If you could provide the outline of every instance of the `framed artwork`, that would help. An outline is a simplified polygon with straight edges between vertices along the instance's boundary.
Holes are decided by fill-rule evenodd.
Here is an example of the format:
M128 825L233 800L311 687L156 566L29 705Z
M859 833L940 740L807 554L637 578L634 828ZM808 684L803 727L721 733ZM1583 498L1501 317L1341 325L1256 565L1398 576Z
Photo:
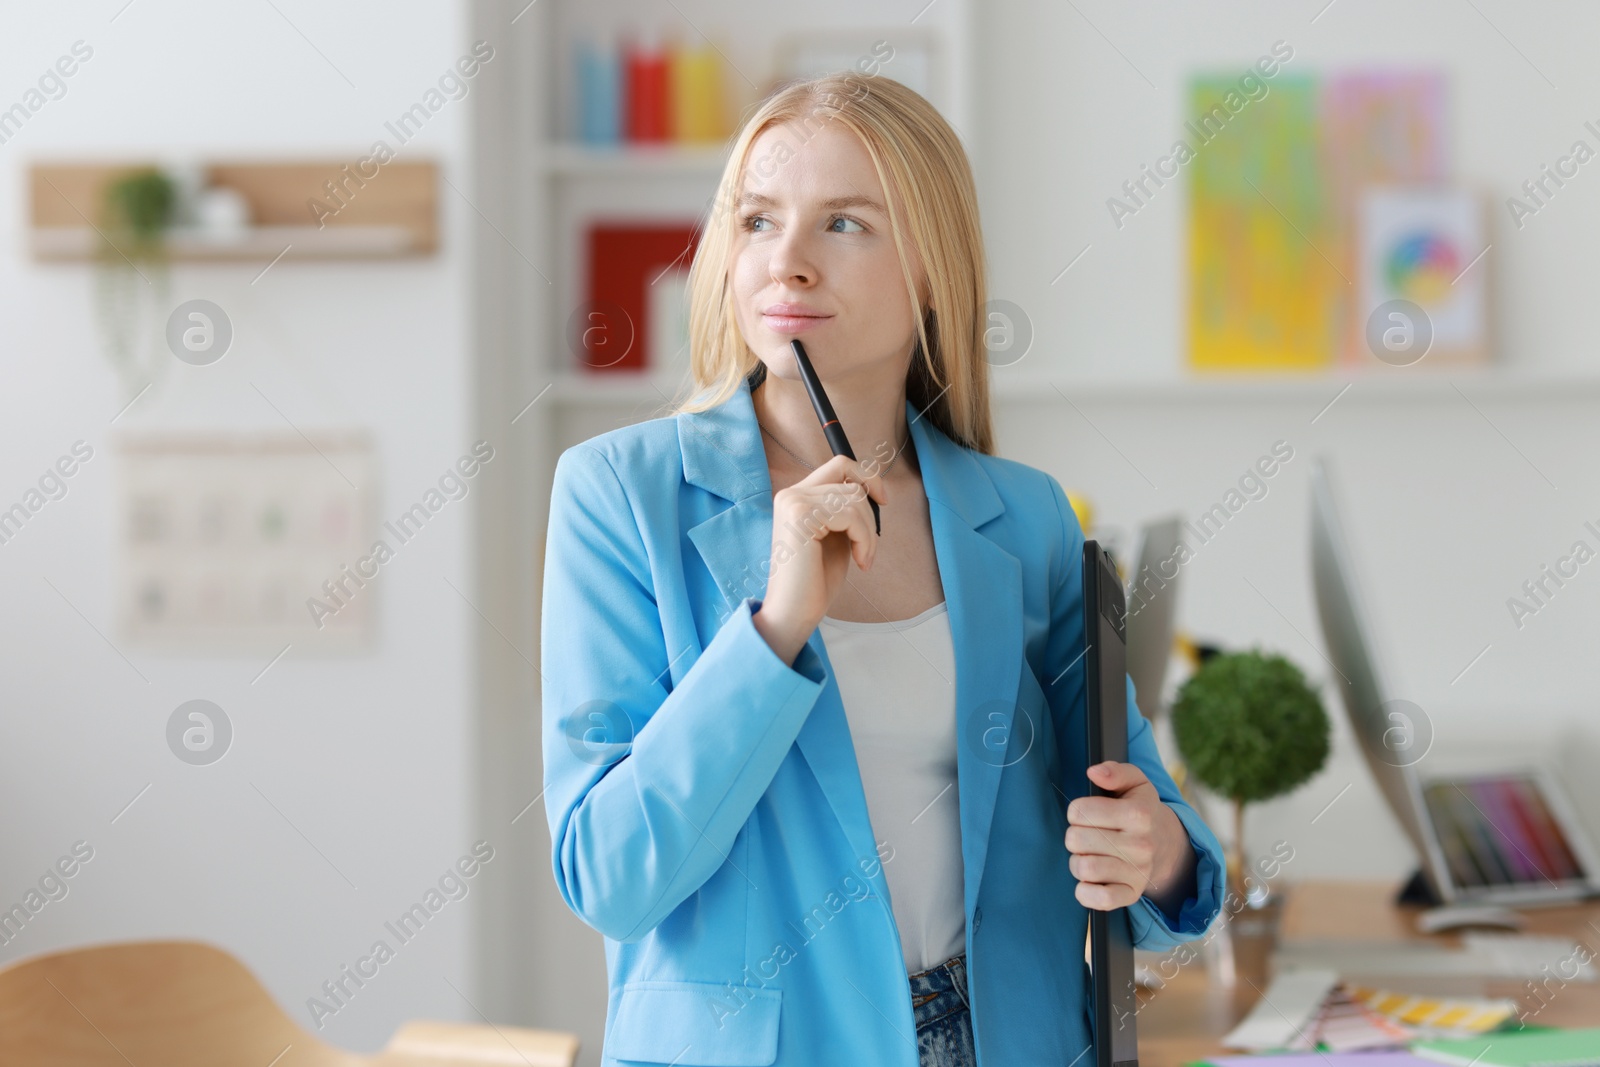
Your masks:
M1488 300L1489 288L1485 209L1482 197L1473 192L1451 186L1370 186L1361 197L1357 320L1364 324L1365 351L1361 361L1367 364L1456 366L1488 363L1490 357Z
M376 464L371 440L362 434L285 435L168 434L129 436L117 441L120 481L116 537L120 559L115 600L118 633L132 647L172 654L274 656L290 644L316 652L347 652L368 645L380 579L374 563L361 566L375 542Z
M1448 87L1442 70L1359 70L1336 73L1327 79L1320 102L1323 131L1322 170L1329 176L1335 243L1327 251L1353 283L1360 273L1360 203L1366 189L1378 185L1439 186L1450 181ZM1337 362L1346 366L1368 363L1374 358L1365 340L1367 314L1355 284L1338 286L1342 323Z
M1188 365L1198 371L1324 370L1333 360L1343 278L1321 249L1332 247L1336 229L1326 174L1317 166L1319 81L1312 76L1286 73L1276 76L1270 93L1250 104L1215 133L1188 123L1209 138L1189 145L1188 268ZM1230 114L1222 102L1235 90L1235 76L1204 75L1190 80L1187 109L1192 115Z

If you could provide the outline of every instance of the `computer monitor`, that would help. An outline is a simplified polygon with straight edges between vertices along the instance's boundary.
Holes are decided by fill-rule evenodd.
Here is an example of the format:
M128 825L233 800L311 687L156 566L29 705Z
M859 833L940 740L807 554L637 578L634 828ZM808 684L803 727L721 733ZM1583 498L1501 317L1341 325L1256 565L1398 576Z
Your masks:
M1180 515L1150 521L1143 526L1137 565L1130 578L1127 593L1127 671L1134 684L1137 704L1145 718L1154 722L1162 711L1162 691L1172 652L1176 621L1176 607L1180 573L1178 553L1183 521Z
M1319 619L1341 699L1370 770L1405 833L1416 849L1429 897L1441 903L1534 904L1558 902L1596 893L1600 861L1553 773L1546 768L1507 768L1492 774L1423 778L1418 767L1432 743L1432 730L1419 707L1393 697L1371 639L1368 613L1356 580L1350 549L1339 519L1328 461L1318 456L1312 460L1312 576Z

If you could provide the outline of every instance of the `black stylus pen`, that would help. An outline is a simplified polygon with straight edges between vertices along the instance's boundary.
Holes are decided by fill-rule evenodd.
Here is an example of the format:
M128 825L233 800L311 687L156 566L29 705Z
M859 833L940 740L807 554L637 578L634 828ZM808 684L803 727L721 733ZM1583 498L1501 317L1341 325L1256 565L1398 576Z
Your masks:
M800 340L796 338L791 341L791 346L804 383L822 427L823 432L833 455L844 455L854 461L856 457L818 377ZM874 516L876 532L881 534L881 516L878 502L869 496L868 501Z

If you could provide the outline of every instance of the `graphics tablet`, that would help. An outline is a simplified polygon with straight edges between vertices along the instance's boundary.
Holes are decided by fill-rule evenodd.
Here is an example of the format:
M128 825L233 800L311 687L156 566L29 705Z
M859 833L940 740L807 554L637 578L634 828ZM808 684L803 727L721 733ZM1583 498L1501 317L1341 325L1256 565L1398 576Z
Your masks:
M1128 762L1128 744L1125 595L1112 558L1095 540L1087 540L1083 549L1083 589L1086 677L1086 716L1088 767L1104 761ZM1135 959L1127 908L1106 911L1090 909L1090 956L1093 982L1092 1013L1095 1067L1137 1067ZM1105 796L1113 794L1090 783L1090 795Z

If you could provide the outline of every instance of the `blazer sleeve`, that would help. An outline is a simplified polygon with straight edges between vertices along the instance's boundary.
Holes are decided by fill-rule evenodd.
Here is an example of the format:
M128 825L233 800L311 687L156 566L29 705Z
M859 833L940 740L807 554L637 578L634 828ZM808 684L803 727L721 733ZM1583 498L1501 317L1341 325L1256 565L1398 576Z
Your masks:
M826 681L826 670L808 645L791 665L783 662L753 626L761 600L745 597L673 687L669 670L691 647L667 648L651 576L650 561L632 503L608 457L584 443L562 452L555 471L547 537L541 621L542 727L545 803L552 841L554 877L564 901L583 921L609 938L628 943L646 935L728 861L733 842L786 757Z
M1184 799L1163 764L1150 725L1137 706L1131 677L1126 678L1129 733L1129 761L1138 765L1183 824L1196 855L1196 894L1183 902L1175 916L1166 913L1146 895L1127 909L1135 947L1150 950L1169 948L1202 935L1221 910L1225 888L1223 851L1213 831ZM1053 719L1061 727L1055 730L1060 767L1064 775L1082 776L1081 747L1072 744L1070 730L1081 730L1086 709L1085 636L1083 630L1082 555L1085 537L1056 478L1047 474L1061 525L1065 550L1053 581L1047 664L1053 684L1047 687ZM1087 792L1086 781L1081 788L1075 795Z

